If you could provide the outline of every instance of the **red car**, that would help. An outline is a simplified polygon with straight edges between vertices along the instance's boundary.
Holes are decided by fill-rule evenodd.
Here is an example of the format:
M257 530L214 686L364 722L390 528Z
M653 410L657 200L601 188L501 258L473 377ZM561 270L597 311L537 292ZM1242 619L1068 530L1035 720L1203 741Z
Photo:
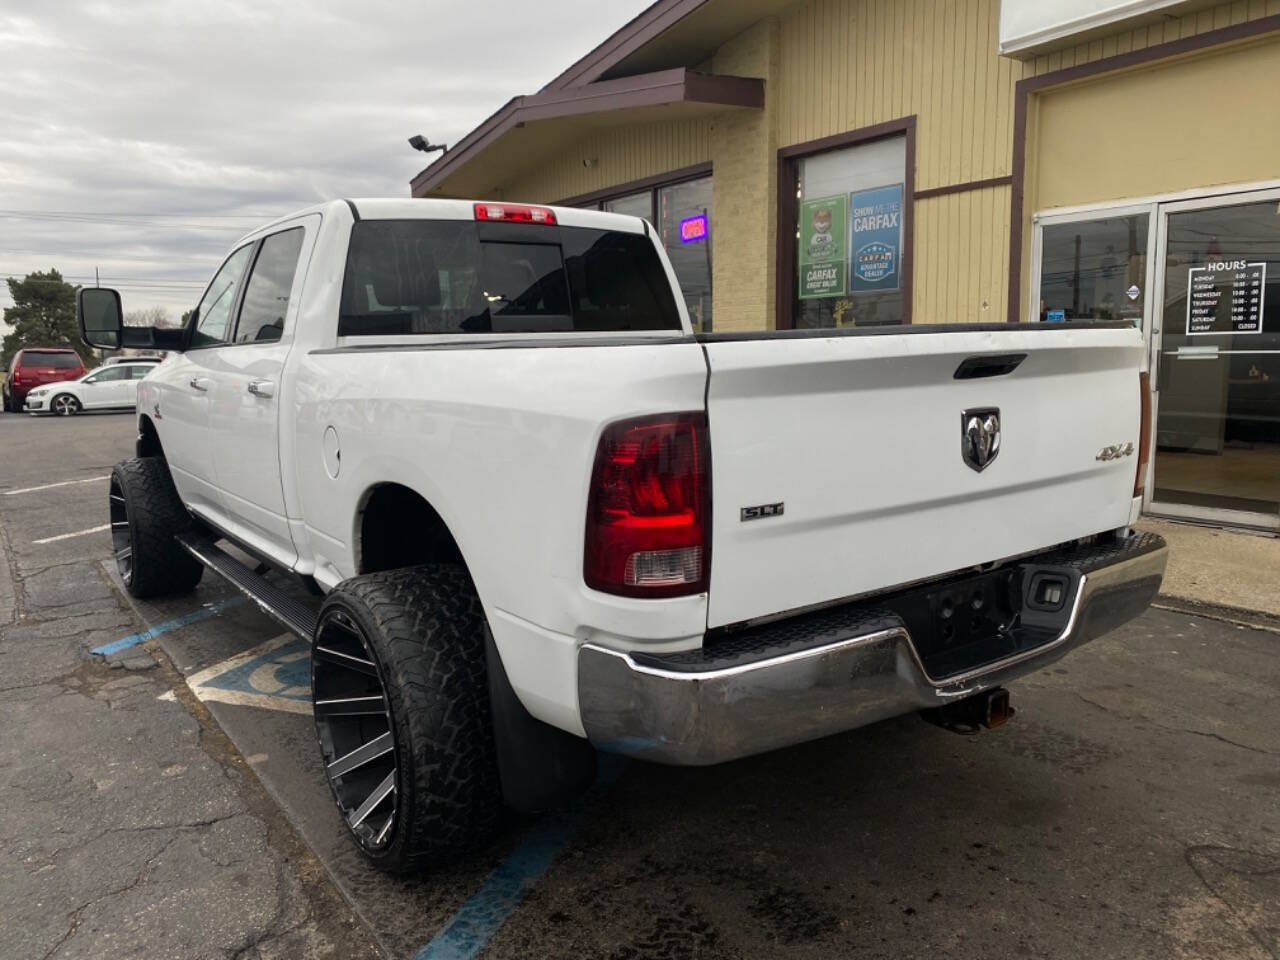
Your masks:
M5 412L21 412L28 392L34 388L48 383L75 379L87 372L78 352L63 348L26 348L19 351L14 355L3 383L3 408Z

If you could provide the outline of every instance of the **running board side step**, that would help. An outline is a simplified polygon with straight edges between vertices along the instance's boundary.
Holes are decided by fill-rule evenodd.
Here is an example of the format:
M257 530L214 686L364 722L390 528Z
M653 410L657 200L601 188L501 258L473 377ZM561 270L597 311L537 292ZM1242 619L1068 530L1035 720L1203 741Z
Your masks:
M219 547L208 537L193 532L175 536L179 545L213 572L227 581L251 600L266 614L292 633L310 642L313 638L319 609L291 596Z

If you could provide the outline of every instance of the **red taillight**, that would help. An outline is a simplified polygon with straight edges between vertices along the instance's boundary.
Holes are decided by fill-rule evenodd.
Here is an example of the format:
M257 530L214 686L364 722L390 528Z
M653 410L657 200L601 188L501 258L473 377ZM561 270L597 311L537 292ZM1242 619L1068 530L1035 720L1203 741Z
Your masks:
M493 203L475 203L474 208L475 220L498 221L552 225L557 223L554 211L546 207L517 204Z
M1140 384L1140 402L1141 418L1138 455L1133 497L1141 497L1144 493L1151 434L1151 399L1149 374L1143 371L1139 374Z
M695 594L706 590L709 577L710 494L708 431L705 413L697 412L637 418L607 426L597 448L588 502L585 548L584 577L588 586L608 593L638 597L667 597Z

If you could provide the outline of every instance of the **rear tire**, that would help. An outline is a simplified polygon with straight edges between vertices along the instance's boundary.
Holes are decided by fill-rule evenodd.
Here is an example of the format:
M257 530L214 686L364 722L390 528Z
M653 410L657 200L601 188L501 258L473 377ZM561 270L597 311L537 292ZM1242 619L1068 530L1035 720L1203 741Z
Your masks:
M52 399L49 406L50 411L60 416L73 416L79 413L81 409L81 404L75 397L69 394L59 394Z
M440 564L369 574L348 580L330 593L322 606L312 651L312 683L317 731L329 783L345 823L362 851L380 869L401 874L442 864L490 839L500 823L502 804L489 699L484 642L485 616L469 575L462 567Z
M165 461L160 458L136 458L119 463L111 470L109 500L113 547L118 571L130 595L140 599L159 597L188 592L200 582L205 567L176 543L175 536L192 528L192 520L174 486Z

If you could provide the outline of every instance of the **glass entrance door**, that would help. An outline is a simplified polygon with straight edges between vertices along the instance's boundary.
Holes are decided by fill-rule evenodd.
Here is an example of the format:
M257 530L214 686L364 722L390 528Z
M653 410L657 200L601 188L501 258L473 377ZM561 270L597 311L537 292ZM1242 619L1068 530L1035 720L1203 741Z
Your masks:
M1157 243L1156 312L1152 339L1156 395L1153 477L1147 486L1148 508L1154 513L1280 530L1280 190L1160 205Z

